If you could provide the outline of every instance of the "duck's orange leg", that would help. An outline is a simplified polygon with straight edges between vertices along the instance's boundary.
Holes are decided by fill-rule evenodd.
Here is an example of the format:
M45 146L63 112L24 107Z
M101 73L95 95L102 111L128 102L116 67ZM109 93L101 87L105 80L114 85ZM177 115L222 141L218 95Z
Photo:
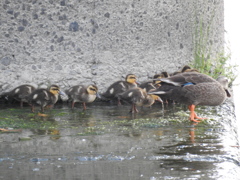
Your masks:
M35 108L35 106L33 105L31 105L31 112L34 112Z
M191 104L193 105L189 105L188 108L190 111L190 118L189 119L194 122L201 122L196 120L197 119L207 119L205 118L198 117L194 110L195 110L195 105Z
M130 111L132 113L138 113L138 111L135 104L133 102L132 107Z
M85 102L81 103L83 104L83 109L86 110L87 108L86 107L86 103Z
M75 102L73 101L72 100L71 108L74 109Z

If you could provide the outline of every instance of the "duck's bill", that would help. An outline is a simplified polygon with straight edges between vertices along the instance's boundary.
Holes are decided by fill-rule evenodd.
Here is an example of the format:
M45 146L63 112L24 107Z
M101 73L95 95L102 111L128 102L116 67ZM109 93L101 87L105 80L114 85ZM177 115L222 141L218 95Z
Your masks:
M102 99L102 96L98 93L96 93L97 98Z
M68 100L68 96L65 92L61 91L59 91L59 94L62 100L64 101Z
M231 97L231 95L228 89L224 90L226 91L227 97Z
M164 91L151 91L153 92L149 91L148 94L157 95L166 94L166 92Z

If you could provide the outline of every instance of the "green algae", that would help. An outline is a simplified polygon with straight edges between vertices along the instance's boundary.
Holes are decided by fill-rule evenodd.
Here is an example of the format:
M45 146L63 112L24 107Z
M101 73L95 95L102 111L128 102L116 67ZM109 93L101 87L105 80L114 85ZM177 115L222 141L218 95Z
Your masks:
M23 110L19 109L3 109L5 110L0 110L0 127L3 128L23 129L52 129L57 127L57 125L56 123L52 121L46 120L46 118L40 117L36 114L32 113L29 113Z
M140 131L143 129L157 129L168 126L188 126L192 123L189 120L189 111L184 109L181 105L168 110L160 111L143 112L143 111L136 115L128 114L129 113L122 114L118 114L115 112L112 113L107 111L104 107L99 106L100 110L96 112L92 109L86 111L82 111L78 109L74 110L67 108L63 109L59 108L48 110L45 117L39 116L38 117L38 113L32 113L29 109L13 108L0 109L0 128L25 129L50 130L59 129L72 129L76 133L75 135L85 136L92 135L102 135L108 133L115 133L133 131ZM198 115L207 114L210 118L201 122L202 125L206 125L216 123L217 115L216 117L217 111L213 108L210 109L203 107L196 110ZM121 111L121 109L116 109L116 111Z

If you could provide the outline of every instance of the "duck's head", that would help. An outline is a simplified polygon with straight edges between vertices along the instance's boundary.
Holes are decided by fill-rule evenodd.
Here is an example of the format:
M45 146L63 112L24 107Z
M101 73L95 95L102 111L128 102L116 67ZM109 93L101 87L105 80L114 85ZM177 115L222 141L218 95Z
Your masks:
M161 76L161 78L166 78L170 77L169 73L165 71L160 74Z
M128 74L125 79L126 81L127 82L133 84L137 84L137 79L136 75L132 74Z
M158 83L160 86L161 80L160 82L161 74L157 74L153 76L153 80L154 78L153 83L153 84L158 86ZM158 79L159 79L159 80L158 81Z
M181 72L185 72L193 68L189 67L191 66L186 65L182 68Z
M182 69L181 71L182 73L187 72L199 72L197 69L193 68L189 67L191 66L185 65Z
M229 81L227 77L223 76L219 76L216 80L220 83L226 92L227 96L227 97L231 97L231 95L228 89L228 85Z
M200 72L196 69L187 69L183 72Z
M58 94L62 96L60 97L67 97L67 95L63 92L60 90L59 86L55 85L51 85L49 89L50 92L54 95L58 95Z
M162 74L157 74L153 76L153 83L156 87L157 86L159 85L159 87L161 82L160 79L163 78L168 78L169 76L169 74L168 73L164 71L165 72L160 73Z
M55 95L59 94L60 90L59 86L55 85L51 85L49 89L50 92Z
M87 90L88 94L95 95L97 94L98 90L97 86L93 85L89 85L87 88Z

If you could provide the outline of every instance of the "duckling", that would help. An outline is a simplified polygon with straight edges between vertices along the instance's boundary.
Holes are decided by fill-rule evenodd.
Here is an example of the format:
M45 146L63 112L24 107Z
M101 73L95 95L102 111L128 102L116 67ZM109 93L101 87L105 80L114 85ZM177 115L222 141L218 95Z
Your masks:
M109 86L105 93L101 94L102 99L118 100L118 105L121 105L121 103L118 98L118 94L122 93L132 88L136 88L137 86L137 77L133 74L128 74L125 79L125 81L118 81Z
M170 75L172 76L180 73L189 72L200 72L196 69L192 68L188 65L187 65L183 66L183 68L179 71L177 71Z
M154 75L153 78L153 83L156 88L158 88L160 84L161 81L157 79L163 78L167 78L171 76L166 72L165 71L159 74Z
M154 94L147 94L147 93L144 89L137 87L138 88L133 88L126 91L120 94L118 94L118 99L121 100L125 101L133 105L130 111L132 113L137 113L138 111L136 107L136 106L140 106L149 107L156 101L158 101L162 102L161 98L156 96L151 96Z
M156 88L153 83L154 82L143 82L145 83L141 83L138 87L142 88L143 89L147 92L152 89L156 89Z
M161 80L159 79L163 78L167 78L171 76L166 72L165 71L159 74L154 75L153 78L153 83L155 87L155 88L159 88L161 85ZM160 97L163 101L164 103L168 104L169 100L164 97L165 96L160 96Z
M29 94L30 95L36 88L34 86L27 84L23 84L25 85L21 85L15 88L9 92L8 92L4 94L5 98L9 100L9 99L13 99L18 101L20 102L20 106L22 109L24 101L25 102L28 102L27 98Z
M58 95L60 94L64 95L64 93L60 91L60 90L59 86L55 85L51 85L49 89L38 89L32 92L28 97L28 101L31 106L31 111L34 112L35 106L36 105L40 105L41 109L41 112L44 112L44 108L47 106L53 106L58 100Z
M161 74L157 74L153 76L153 81L150 81L142 83L137 87L139 87L146 90L148 92L149 90L157 88L160 82L160 80L157 80L157 79L169 77L168 73L166 72L162 72Z
M187 69L182 73L187 72L199 72L197 69L193 68L191 69Z
M74 108L75 102L82 102L83 106L83 109L86 110L86 103L90 103L94 101L98 95L98 90L97 86L91 84L91 85L86 86L82 85L78 85L71 87L68 91L67 89L66 93L71 101L72 101L72 109Z
M183 72L182 73L187 71L191 69L193 69L188 65L184 65L186 66L183 66L182 70L179 72Z

